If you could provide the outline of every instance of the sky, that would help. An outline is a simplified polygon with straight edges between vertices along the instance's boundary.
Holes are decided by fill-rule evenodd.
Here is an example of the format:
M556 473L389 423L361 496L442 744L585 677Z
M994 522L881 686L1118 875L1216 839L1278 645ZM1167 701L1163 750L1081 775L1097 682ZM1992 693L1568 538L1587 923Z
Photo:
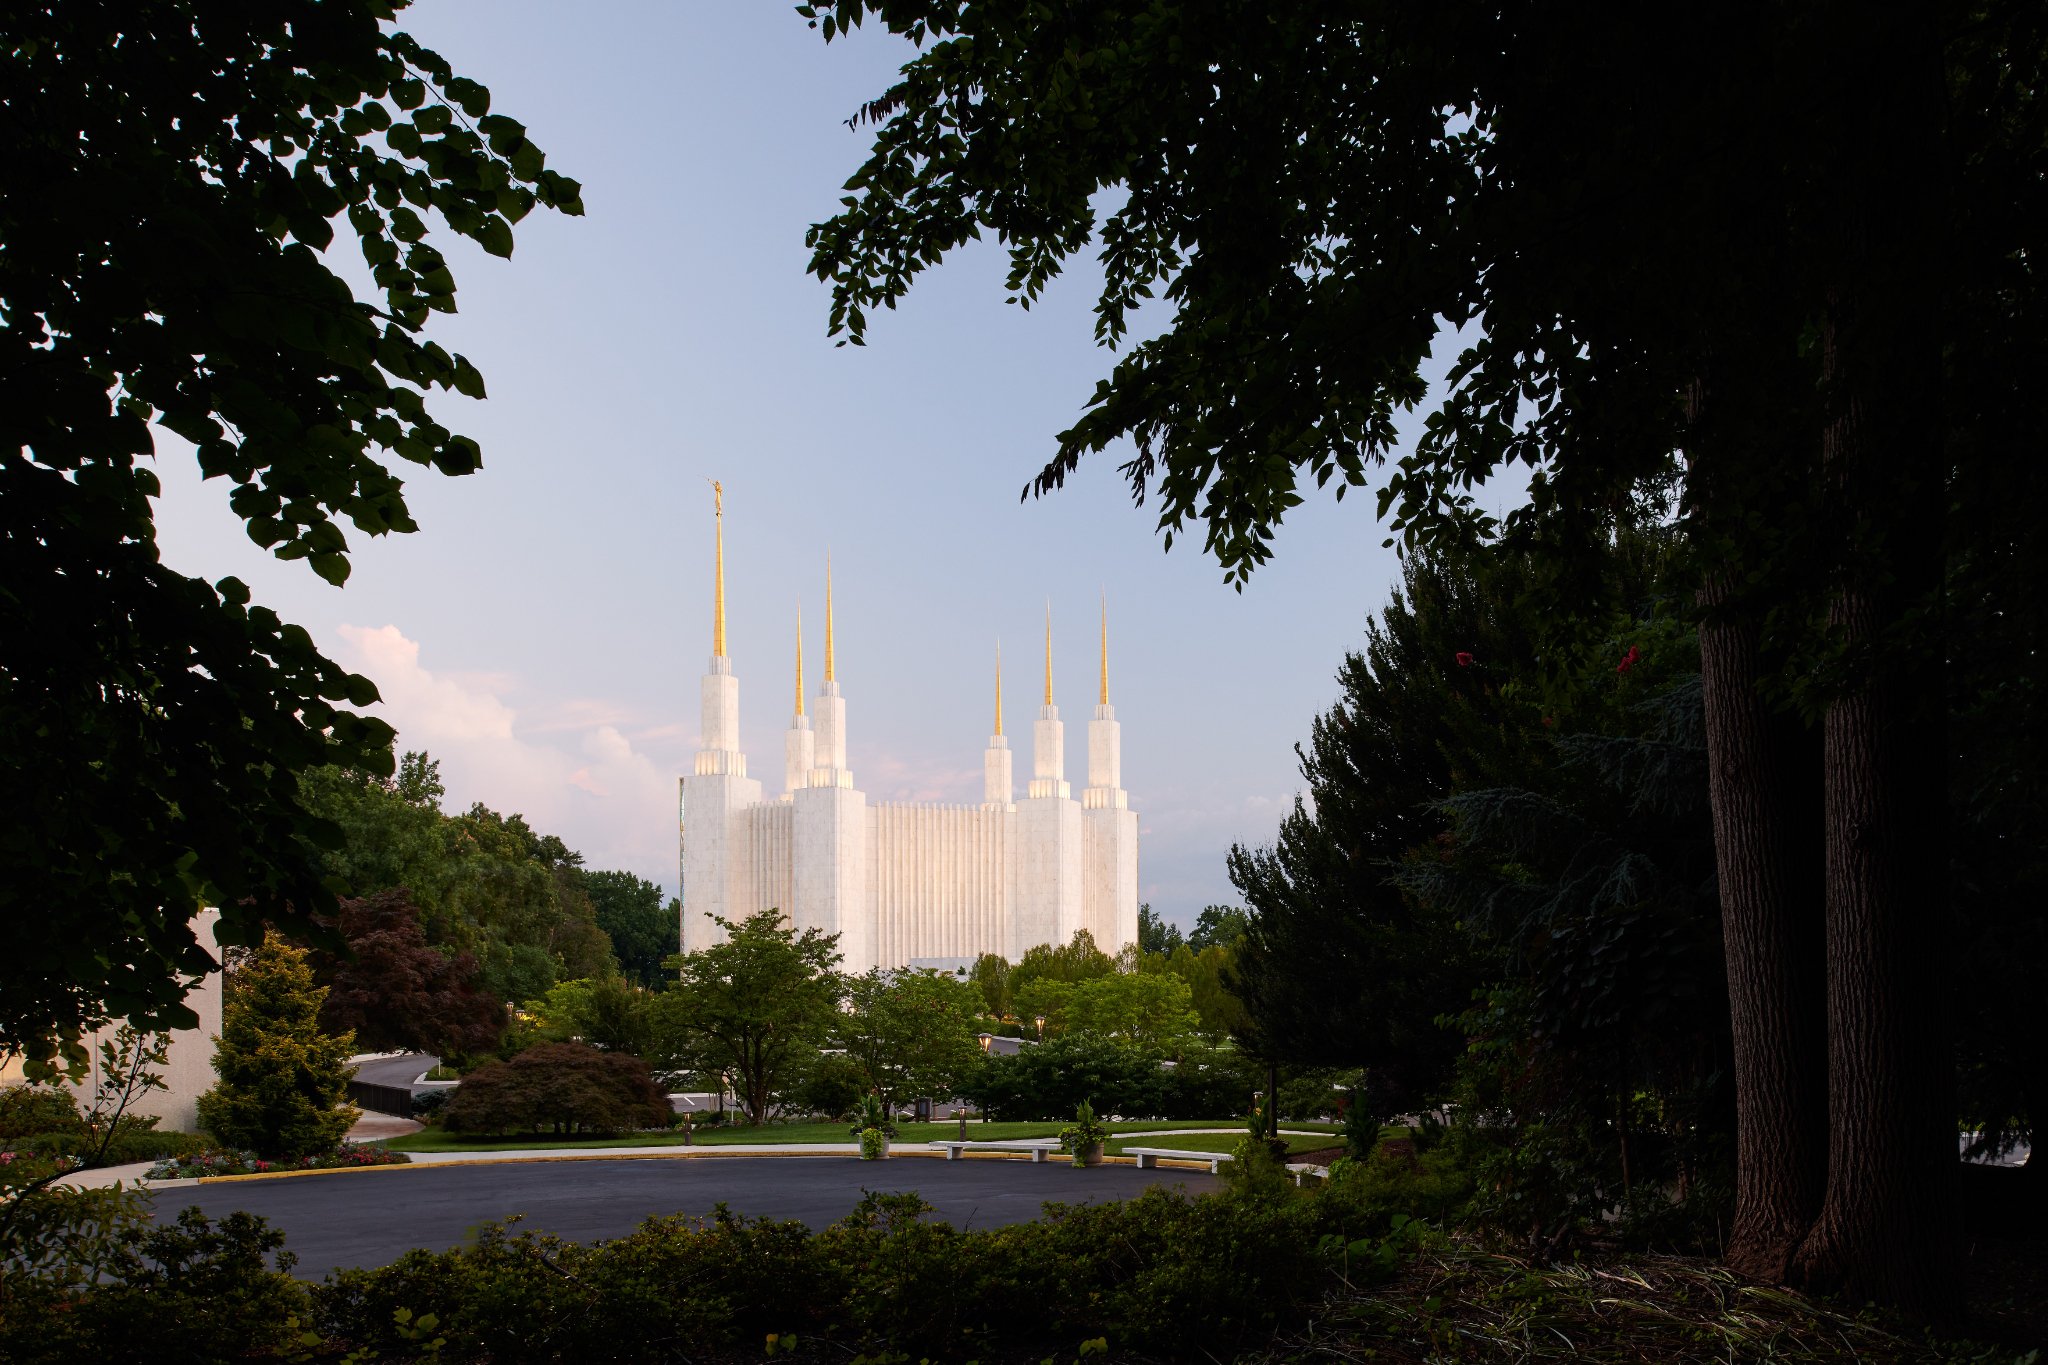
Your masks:
M725 487L729 639L751 772L778 791L800 608L812 690L821 670L826 556L831 554L850 766L870 800L978 801L1001 640L1011 734L1030 733L1050 606L1056 695L1068 724L1068 776L1083 776L1101 602L1109 615L1111 693L1122 725L1124 782L1141 817L1140 898L1185 927L1206 904L1237 902L1224 862L1232 843L1268 844L1302 784L1293 747L1337 697L1334 675L1398 573L1369 498L1309 497L1278 533L1275 558L1237 593L1195 540L1164 550L1151 512L1133 507L1111 451L1044 500L1018 497L1116 357L1092 340L1096 268L1079 260L1030 312L1004 303L1002 252L978 243L927 275L898 310L872 320L866 348L838 347L827 337L828 288L806 273L805 228L829 216L867 144L844 119L887 85L911 49L871 30L826 45L785 3L419 1L401 24L493 93L492 109L522 120L555 169L582 181L588 216L530 215L507 262L438 232L459 284L459 315L434 317L428 335L477 363L490 387L484 403L437 394L435 416L483 445L482 472L455 480L397 461L420 531L382 539L351 532L353 575L341 590L256 548L176 438L158 432L159 536L166 564L189 574L239 576L339 661L377 681L400 745L438 758L451 810L481 802L561 837L594 867L627 869L675 891L675 785L697 747L698 684L711 648L712 479ZM338 273L364 278L346 230L328 252Z

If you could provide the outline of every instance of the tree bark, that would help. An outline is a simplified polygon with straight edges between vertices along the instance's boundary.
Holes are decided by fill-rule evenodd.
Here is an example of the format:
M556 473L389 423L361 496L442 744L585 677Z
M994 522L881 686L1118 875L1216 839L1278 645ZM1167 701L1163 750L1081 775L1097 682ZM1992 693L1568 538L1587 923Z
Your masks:
M1958 1306L1952 1188L1957 1160L1953 1083L1944 1020L1945 782L1938 617L1942 536L1936 518L1945 506L1941 434L1937 215L1943 74L1939 37L1924 11L1878 11L1834 6L1821 35L1819 161L1829 214L1817 265L1827 289L1822 335L1825 477L1837 511L1832 540L1830 629L1840 658L1824 720L1830 1144L1826 1195L1820 1217L1794 1263L1802 1282L1939 1316Z
M1818 763L1814 743L1794 717L1774 713L1762 692L1760 629L1753 613L1729 604L1725 573L1711 579L1702 597L1709 613L1699 629L1710 789L1733 1039L1737 1126L1737 1207L1725 1259L1737 1273L1774 1283L1785 1281L1793 1255L1822 1207L1827 1157L1826 1069Z

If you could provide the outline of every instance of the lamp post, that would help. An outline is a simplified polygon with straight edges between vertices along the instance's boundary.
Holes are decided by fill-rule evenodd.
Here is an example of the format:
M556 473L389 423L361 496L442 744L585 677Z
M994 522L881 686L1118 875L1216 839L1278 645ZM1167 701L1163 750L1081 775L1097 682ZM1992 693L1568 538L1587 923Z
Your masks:
M1043 1042L1046 1015L1040 1014L1035 1016L1034 1020L1036 1028L1038 1041Z

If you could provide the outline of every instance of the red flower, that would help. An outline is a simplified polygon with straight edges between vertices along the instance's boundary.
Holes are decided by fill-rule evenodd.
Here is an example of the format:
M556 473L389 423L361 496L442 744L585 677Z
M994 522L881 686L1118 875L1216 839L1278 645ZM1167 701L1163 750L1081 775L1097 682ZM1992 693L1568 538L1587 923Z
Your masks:
M1455 658L1457 665L1462 668L1473 666L1476 657L1470 652L1461 651L1456 653Z
M1554 722L1553 718L1547 716L1542 718L1541 722L1544 727L1554 727Z
M1625 674L1630 671L1632 667L1640 658L1640 651L1635 645L1631 645L1627 653L1617 666L1616 672Z

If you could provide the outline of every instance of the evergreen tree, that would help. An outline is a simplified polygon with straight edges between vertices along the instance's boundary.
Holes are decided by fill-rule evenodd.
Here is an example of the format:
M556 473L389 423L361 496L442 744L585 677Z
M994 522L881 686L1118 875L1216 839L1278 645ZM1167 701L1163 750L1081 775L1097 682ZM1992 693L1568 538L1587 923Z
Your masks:
M323 1035L317 1020L327 992L316 985L305 952L272 933L231 972L214 1059L218 1083L198 1099L200 1125L226 1146L251 1149L263 1157L291 1159L328 1151L345 1135L360 1113L345 1102L354 1034Z

